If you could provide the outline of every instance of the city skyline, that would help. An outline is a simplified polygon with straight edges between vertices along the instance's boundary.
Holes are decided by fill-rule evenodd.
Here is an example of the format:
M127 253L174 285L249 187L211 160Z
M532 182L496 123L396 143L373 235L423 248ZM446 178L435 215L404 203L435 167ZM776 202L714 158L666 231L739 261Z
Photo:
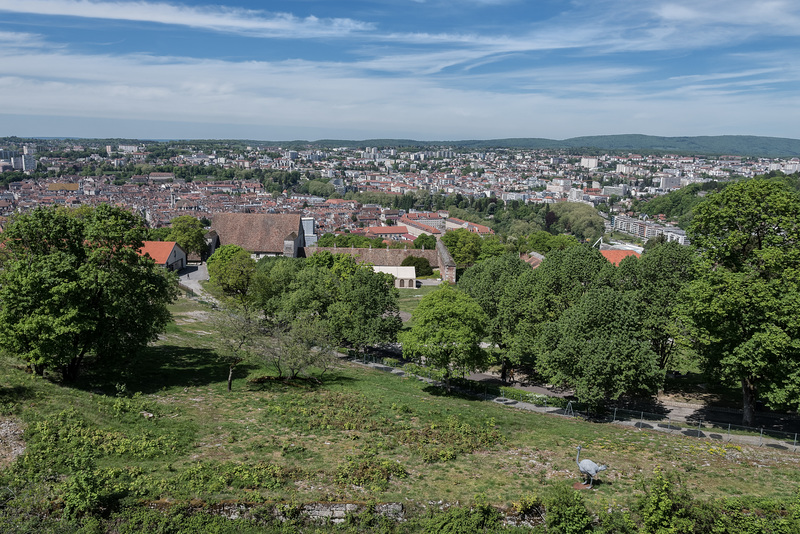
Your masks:
M512 0L451 0L321 2L316 0L268 3L240 0L222 5L198 2L51 0L0 0L4 25L0 32L0 89L5 105L0 115L0 135L151 138L319 139L400 138L443 140L539 137L558 139L587 135L636 133L667 136L731 134L797 138L799 61L796 52L800 30L800 7L787 1L632 2L628 0L527 2Z

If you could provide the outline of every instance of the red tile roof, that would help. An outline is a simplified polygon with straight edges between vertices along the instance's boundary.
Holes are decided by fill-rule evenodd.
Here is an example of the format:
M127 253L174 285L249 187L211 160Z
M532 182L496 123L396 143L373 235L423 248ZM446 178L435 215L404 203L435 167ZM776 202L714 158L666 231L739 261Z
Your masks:
M625 258L629 256L634 256L638 258L640 257L640 254L634 251L630 250L619 250L614 249L610 250L600 250L601 253L608 261L616 266Z
M166 265L169 259L170 255L177 243L173 241L144 241L143 247L137 252L141 255L148 255L159 265Z
M284 240L289 239L294 240L302 230L300 214L258 214L222 213L213 217L211 228L218 233L221 245L236 244L253 253L263 254L264 253L283 254Z
M391 234L403 234L407 233L407 228L404 226L387 226L383 227L368 227L366 230L367 233L382 235Z

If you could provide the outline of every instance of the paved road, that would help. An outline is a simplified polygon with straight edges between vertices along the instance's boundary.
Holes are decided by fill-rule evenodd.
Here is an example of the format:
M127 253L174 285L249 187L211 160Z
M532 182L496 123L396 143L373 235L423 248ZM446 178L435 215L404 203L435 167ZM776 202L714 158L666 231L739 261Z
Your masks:
M198 265L190 265L179 271L180 283L189 288L197 294L206 298L211 298L201 285L200 282L208 280L208 273L206 264L203 263Z

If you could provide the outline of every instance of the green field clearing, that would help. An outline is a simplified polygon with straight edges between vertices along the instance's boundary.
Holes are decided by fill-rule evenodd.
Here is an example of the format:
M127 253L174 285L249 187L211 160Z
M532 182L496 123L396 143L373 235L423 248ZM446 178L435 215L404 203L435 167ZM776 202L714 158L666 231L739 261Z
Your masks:
M413 289L407 289L399 290L399 297L398 301L400 310L402 312L412 313L424 296L436 290L440 286L426 286L428 285Z

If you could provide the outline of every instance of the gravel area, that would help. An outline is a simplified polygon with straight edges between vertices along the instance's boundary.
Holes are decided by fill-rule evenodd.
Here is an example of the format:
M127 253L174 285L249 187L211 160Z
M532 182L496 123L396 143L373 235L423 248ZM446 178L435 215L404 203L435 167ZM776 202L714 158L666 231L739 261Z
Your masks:
M5 418L0 421L0 468L4 468L14 461L14 459L24 453L25 449L25 445L22 439L23 429L14 419Z

